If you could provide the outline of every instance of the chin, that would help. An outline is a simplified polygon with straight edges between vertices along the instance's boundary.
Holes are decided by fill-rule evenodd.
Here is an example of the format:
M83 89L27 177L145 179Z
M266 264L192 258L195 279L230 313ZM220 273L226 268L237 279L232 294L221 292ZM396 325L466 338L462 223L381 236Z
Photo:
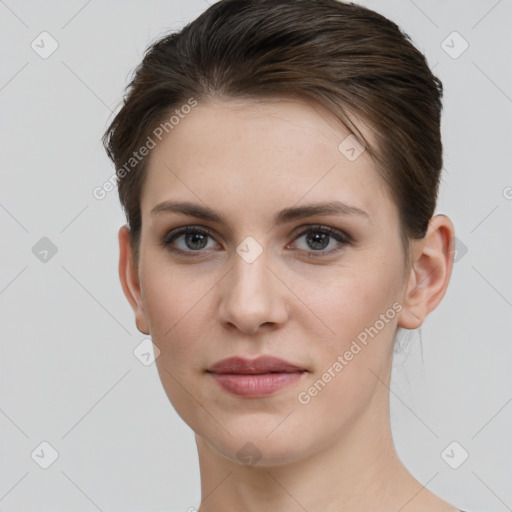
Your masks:
M293 432L281 426L276 430L279 421L274 421L254 426L254 421L248 420L245 424L238 422L237 426L224 424L229 434L223 430L223 436L219 437L219 430L200 433L196 430L196 437L200 437L202 441L206 442L212 449L223 457L236 464L249 467L275 467L290 464L301 460L315 452L315 442L309 446L300 431Z

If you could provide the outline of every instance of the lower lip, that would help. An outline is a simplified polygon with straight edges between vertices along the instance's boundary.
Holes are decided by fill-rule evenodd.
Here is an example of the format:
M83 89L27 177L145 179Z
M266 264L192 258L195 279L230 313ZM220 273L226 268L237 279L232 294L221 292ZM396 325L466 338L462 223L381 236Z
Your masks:
M210 373L215 380L219 383L222 388L229 392L239 396L257 398L269 395L299 380L305 371L297 371L299 372L287 373L249 374L224 374Z

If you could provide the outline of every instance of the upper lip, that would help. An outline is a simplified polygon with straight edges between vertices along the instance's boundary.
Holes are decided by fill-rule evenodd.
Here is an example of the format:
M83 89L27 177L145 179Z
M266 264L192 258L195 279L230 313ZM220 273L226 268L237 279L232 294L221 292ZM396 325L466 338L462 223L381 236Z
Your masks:
M226 374L226 373L239 374L262 374L274 372L289 373L301 371L305 371L305 369L297 366L282 359L269 356L261 356L252 360L239 357L231 357L219 361L210 367L207 371L211 373Z

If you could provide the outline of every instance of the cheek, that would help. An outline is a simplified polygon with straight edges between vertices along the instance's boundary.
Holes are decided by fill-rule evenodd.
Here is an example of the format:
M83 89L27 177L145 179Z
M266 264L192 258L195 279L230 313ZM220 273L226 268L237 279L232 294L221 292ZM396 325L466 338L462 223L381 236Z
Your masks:
M393 303L399 295L399 268L393 268L390 262L387 267L381 267L375 261L366 263L361 262L356 266L338 269L321 279L302 279L296 291L315 315L324 322L321 332L326 334L327 338L338 344L357 336L360 332L374 324L384 313L391 308ZM317 322L313 323L307 322L311 326L316 326L319 330L323 322Z
M206 310L208 303L208 291L212 288L207 279L194 281L186 272L174 271L167 265L159 272L157 266L151 266L151 272L146 273L145 282L146 292L144 302L145 315L148 321L153 342L161 350L155 362L164 391L176 411L191 428L196 428L198 410L194 398L201 395L196 390L197 377L202 370L200 356L204 351L205 328L204 321L209 317ZM208 419L203 417L203 421L207 423Z
M307 418L308 427L312 432L321 431L327 440L332 436L338 436L340 428L348 428L352 421L362 414L371 402L377 391L387 392L378 378L385 380L385 374L392 360L392 351L396 329L396 310L393 306L394 301L389 287L385 290L378 286L374 288L371 282L363 280L352 283L341 280L340 286L332 289L330 294L331 300L319 314L336 333L329 338L313 343L310 351L315 362L312 375L298 391L296 398L297 407L302 413L296 417Z
M185 368L191 369L190 361L199 349L200 340L205 336L200 334L204 331L204 320L207 316L208 294L211 290L213 283L211 278L194 276L192 266L186 271L171 268L169 264L163 264L156 259L154 264L149 264L143 278L143 303L145 315L149 325L153 341L160 350L160 358L166 367L175 371L181 371Z
M301 295L307 298L307 304L323 322L311 321L311 315L303 315L302 328L306 335L312 342L309 348L311 359L315 363L313 380L321 378L320 389L325 382L331 391L324 395L325 400L332 392L334 402L359 399L357 395L373 388L376 378L372 373L380 374L385 366L390 362L396 329L398 310L402 307L397 301L399 286L399 265L394 269L390 263L386 272L377 265L364 265L356 269L343 269L319 286L318 282L313 283L302 281Z

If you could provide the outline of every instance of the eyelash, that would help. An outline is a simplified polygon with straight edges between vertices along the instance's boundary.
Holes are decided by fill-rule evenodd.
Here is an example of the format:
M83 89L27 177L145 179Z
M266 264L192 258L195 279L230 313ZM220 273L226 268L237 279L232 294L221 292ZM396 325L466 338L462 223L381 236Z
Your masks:
M345 246L352 245L353 241L351 237L345 233L330 227L321 225L313 225L302 231L296 235L295 240L309 233L321 233L326 234L334 238L341 245L328 251L318 250L320 251L304 251L310 256L316 258L329 256L340 250ZM171 246L172 242L182 235L190 233L196 233L213 238L211 232L207 229L196 226L186 226L170 232L169 232L160 243L161 246L172 252L182 256L191 258L198 257L200 253L205 251L200 249L195 251L184 251Z

